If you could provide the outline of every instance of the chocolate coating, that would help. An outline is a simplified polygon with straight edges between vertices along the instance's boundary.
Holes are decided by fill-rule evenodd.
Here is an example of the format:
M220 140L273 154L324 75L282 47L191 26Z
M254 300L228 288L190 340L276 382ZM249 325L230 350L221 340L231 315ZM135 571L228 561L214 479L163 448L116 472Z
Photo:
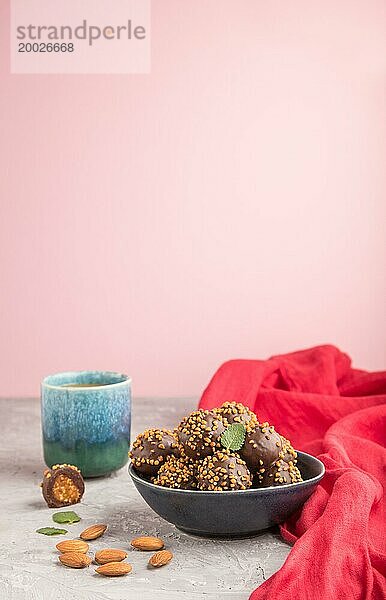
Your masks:
M186 455L194 460L202 459L211 454L217 449L221 449L220 438L225 429L224 425L220 416L211 411L201 409L192 413L187 417L182 420L178 427L178 434L180 442Z
M172 455L179 456L180 452L178 445L178 440L175 434L171 431L163 429L149 429L137 436L129 453L129 456L136 471L147 476L152 477L156 475L159 469L165 460L167 456Z
M179 489L195 489L197 486L197 482L195 474L195 463L191 460L184 457L177 457L172 455L166 458L166 462L160 467L156 477L152 478L153 483L160 486Z
M280 458L280 452L282 451L283 443L281 436L275 431L273 426L270 426L268 423L259 424L253 429L247 433L244 445L239 452L240 456L246 463L251 472L255 473L258 471L263 473L271 464Z
M240 457L233 453L228 451L217 451L216 453L205 458L198 467L197 474L198 487L200 490L213 491L238 490L244 490L248 488L252 485L252 478L246 464Z
M240 423L244 425L248 430L254 428L258 423L257 416L247 407L240 403L232 402L225 402L221 407L214 409L214 412L222 417L223 421L225 425L229 425L233 423Z
M84 493L85 488L83 478L80 471L76 466L65 464L55 465L50 469L46 469L43 474L42 491L43 496L49 508L58 508L79 503Z
M296 483L302 481L301 473L297 467L292 462L288 463L279 458L262 476L259 477L259 486L262 487L277 486Z

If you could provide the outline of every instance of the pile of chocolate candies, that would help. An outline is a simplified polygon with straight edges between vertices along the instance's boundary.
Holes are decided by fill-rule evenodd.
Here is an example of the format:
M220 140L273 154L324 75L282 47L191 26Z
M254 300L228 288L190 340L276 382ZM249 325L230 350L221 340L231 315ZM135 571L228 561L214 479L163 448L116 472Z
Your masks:
M171 488L194 489L209 491L244 490L253 487L264 487L285 485L303 481L297 465L297 454L289 441L282 436L268 422L260 423L254 413L241 403L227 402L220 407L210 410L198 410L185 417L174 431L162 429L148 429L137 437L129 454L135 471L157 485ZM227 429L235 423L241 424L245 437L241 446L237 451L230 450L224 447L222 436Z

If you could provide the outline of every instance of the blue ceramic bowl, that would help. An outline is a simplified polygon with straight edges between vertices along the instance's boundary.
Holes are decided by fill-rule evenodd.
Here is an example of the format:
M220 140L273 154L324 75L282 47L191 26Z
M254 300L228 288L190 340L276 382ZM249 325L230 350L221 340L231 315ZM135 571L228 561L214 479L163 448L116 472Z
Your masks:
M130 439L131 407L131 379L124 374L105 371L82 371L61 373L47 377L42 381L41 394L42 426L44 458L47 466L64 463L75 465L80 469L84 477L96 477L106 475L124 466L127 462Z
M150 507L160 516L180 529L191 534L213 537L235 537L250 536L279 523L283 522L294 512L301 507L313 492L324 475L325 469L322 462L309 454L298 452L298 466L305 481L298 483L272 487L239 491L205 491L172 489L155 485L139 476L130 464L129 472L136 488Z

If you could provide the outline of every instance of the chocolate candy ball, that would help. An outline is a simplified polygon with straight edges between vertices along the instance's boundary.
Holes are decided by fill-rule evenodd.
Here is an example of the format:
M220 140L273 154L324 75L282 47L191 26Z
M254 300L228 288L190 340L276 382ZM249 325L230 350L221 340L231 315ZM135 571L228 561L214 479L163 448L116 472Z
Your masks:
M224 425L220 416L211 411L201 409L192 413L181 422L178 427L178 434L180 442L186 455L194 460L202 459L211 454L217 449L221 449L220 438L225 429Z
M223 451L218 451L204 459L198 466L197 473L198 488L201 490L212 491L239 490L244 490L248 488L252 485L252 478L245 462L237 455L225 450Z
M222 406L214 410L214 412L222 417L224 424L229 425L233 423L240 423L244 425L248 430L254 428L258 423L257 416L247 407L240 403L232 402L225 402Z
M266 423L259 424L253 429L247 433L244 445L239 452L240 456L246 463L252 473L258 472L263 473L274 462L280 458L280 452L282 451L283 443L281 436L275 431L274 427Z
M297 462L297 453L295 449L293 447L289 440L281 436L283 444L282 451L280 455L280 459L281 457L285 462L289 463L292 462L295 466Z
M166 458L166 462L160 467L156 477L152 478L153 483L160 486L179 489L195 489L197 486L197 482L195 474L195 465L192 460L182 457L177 457L172 455Z
M163 429L148 429L137 437L133 444L132 449L128 454L136 471L144 475L152 477L156 475L160 467L168 456L172 454L178 456L180 453L177 436L171 431Z
M43 496L49 508L56 508L73 505L81 501L85 488L83 478L79 469L75 465L62 464L55 465L50 469L46 469L43 474L42 491Z
M258 476L259 485L262 487L277 486L296 483L302 481L301 473L297 467L292 462L288 463L279 458L263 475Z

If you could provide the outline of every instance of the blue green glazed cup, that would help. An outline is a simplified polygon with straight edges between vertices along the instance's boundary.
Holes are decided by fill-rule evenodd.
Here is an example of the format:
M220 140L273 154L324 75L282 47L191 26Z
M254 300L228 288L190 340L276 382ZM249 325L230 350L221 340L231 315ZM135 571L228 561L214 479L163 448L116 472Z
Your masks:
M81 371L79 372L66 372L48 376L43 381L41 387L41 408L44 460L48 467L64 463L75 465L80 469L84 477L97 477L107 475L125 465L128 459L128 451L130 443L131 407L131 380L126 374L104 371Z

